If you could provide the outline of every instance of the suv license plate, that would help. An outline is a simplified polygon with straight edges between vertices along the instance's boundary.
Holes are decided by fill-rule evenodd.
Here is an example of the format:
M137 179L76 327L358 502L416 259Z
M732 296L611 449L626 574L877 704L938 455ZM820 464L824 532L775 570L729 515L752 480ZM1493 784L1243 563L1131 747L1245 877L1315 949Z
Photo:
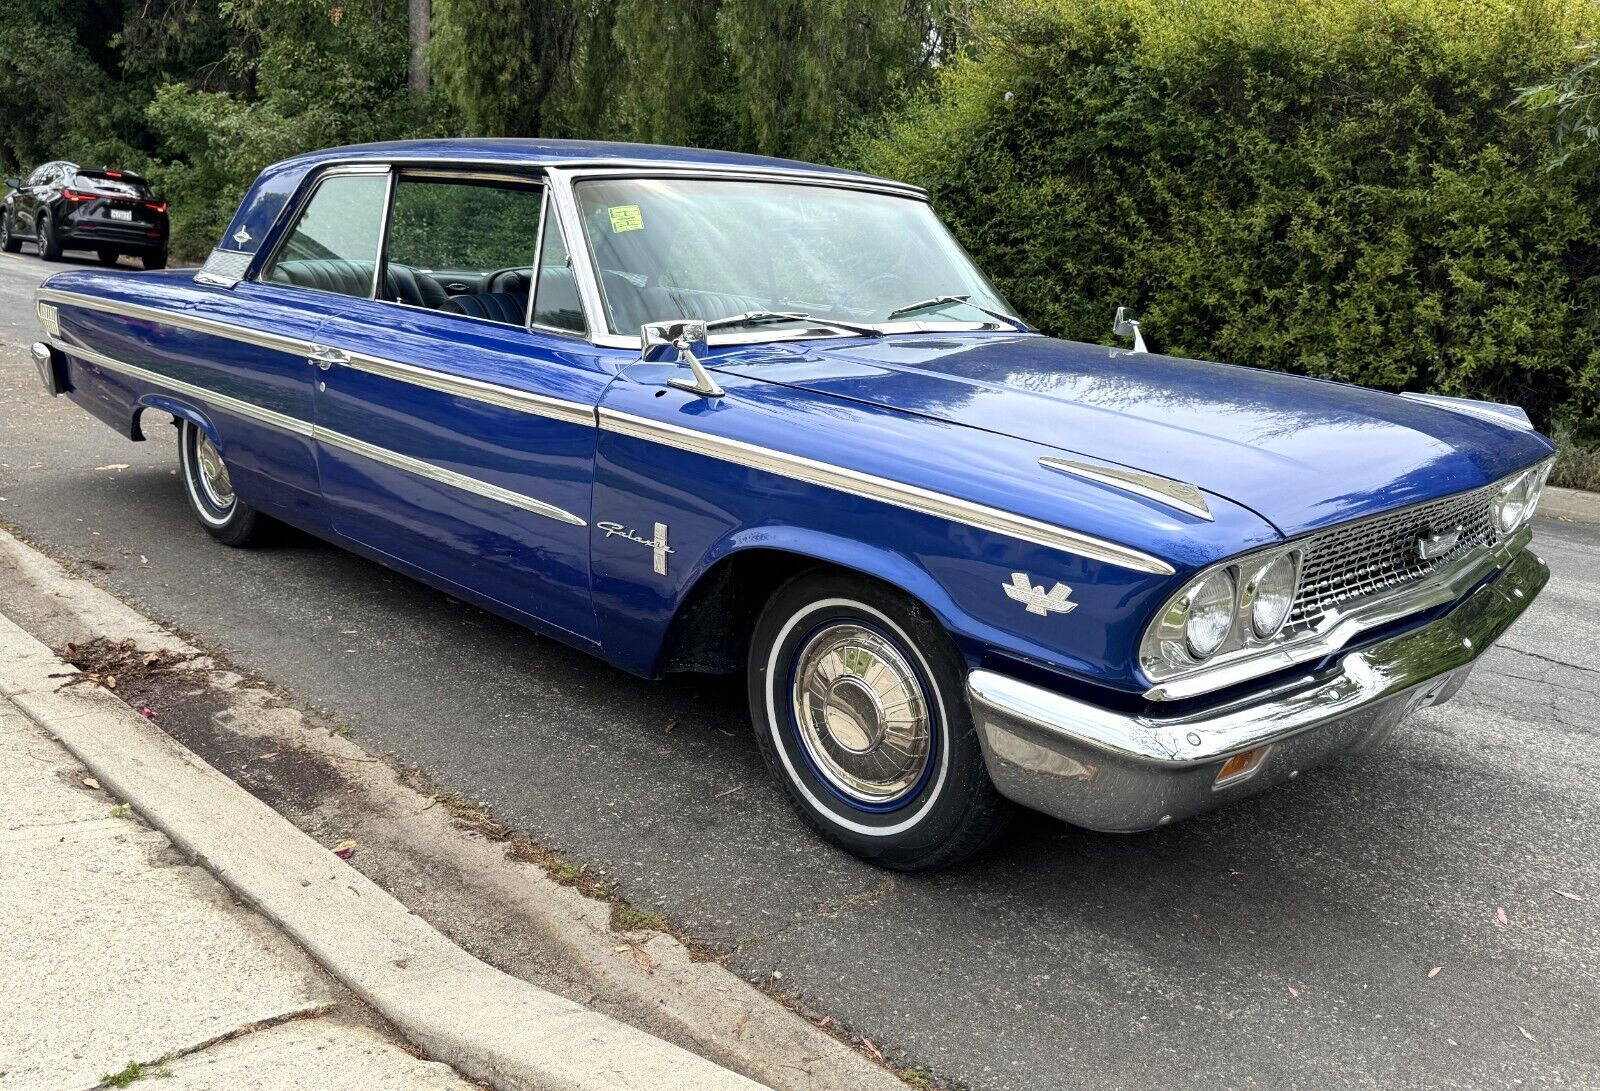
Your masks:
M132 210L112 209L109 214L111 219L121 221L127 221L131 222L133 218Z

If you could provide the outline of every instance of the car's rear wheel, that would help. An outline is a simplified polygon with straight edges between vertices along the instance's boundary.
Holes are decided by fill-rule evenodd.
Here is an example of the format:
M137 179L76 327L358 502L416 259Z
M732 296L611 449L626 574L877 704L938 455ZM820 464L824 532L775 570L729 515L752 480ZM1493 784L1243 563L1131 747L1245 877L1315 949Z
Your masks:
M101 248L96 251L98 261L103 265L115 265L119 259L119 252L113 249L105 248Z
M23 242L12 233L9 209L0 210L0 251L8 253L17 253L21 248Z
M899 870L921 870L952 864L982 849L1001 832L1013 809L990 782L964 692L965 664L949 636L922 605L874 581L851 574L824 571L798 576L775 592L755 626L750 653L749 692L753 720L763 754L801 816L827 840L864 859Z
M147 270L158 270L166 268L168 263L168 251L164 249L155 253L147 253L142 256L142 267Z
M180 465L190 506L199 522L211 536L230 546L245 547L259 542L265 528L266 519L236 496L227 465L209 435L190 421L182 420L180 424Z
M41 213L36 238L39 255L45 261L58 261L63 253L59 242L51 225L51 220L48 213Z

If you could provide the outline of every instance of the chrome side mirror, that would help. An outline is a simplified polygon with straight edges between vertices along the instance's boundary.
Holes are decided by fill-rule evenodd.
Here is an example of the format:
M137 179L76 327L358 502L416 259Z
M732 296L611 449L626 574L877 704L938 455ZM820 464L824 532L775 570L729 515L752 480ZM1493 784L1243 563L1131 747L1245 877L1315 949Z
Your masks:
M669 385L708 397L722 397L725 392L705 368L696 354L696 349L704 353L707 343L707 327L703 320L675 320L666 322L647 323L641 327L641 362L658 362L665 354L662 349L675 348L678 353L676 362L689 368L693 375L693 379L675 378L667 380Z
M1115 314L1112 330L1114 335L1120 337L1132 337L1134 343L1132 351L1136 353L1147 353L1148 349L1142 336L1139 321L1129 316L1129 307L1119 306Z

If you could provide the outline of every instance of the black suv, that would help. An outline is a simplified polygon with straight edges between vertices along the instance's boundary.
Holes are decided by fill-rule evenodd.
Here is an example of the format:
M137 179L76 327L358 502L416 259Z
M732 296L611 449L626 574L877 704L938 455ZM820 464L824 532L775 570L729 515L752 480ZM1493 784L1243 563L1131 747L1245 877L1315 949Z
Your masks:
M83 168L69 162L59 161L42 164L23 182L9 176L4 180L13 190L0 205L0 250L15 254L25 240L36 243L40 256L48 261L58 260L64 249L93 250L103 264L113 264L121 254L138 255L146 269L161 269L167 265L169 224L167 203L154 195L143 179L131 173L104 168Z

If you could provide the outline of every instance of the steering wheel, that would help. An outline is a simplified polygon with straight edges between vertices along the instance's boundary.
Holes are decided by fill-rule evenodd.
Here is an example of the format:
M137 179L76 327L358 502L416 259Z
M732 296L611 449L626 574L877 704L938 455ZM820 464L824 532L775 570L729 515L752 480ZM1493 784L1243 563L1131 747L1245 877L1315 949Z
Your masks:
M837 309L851 311L859 311L856 301L859 296L865 295L870 288L882 284L904 283L904 278L896 273L886 272L873 274L859 281L839 296L833 305Z

